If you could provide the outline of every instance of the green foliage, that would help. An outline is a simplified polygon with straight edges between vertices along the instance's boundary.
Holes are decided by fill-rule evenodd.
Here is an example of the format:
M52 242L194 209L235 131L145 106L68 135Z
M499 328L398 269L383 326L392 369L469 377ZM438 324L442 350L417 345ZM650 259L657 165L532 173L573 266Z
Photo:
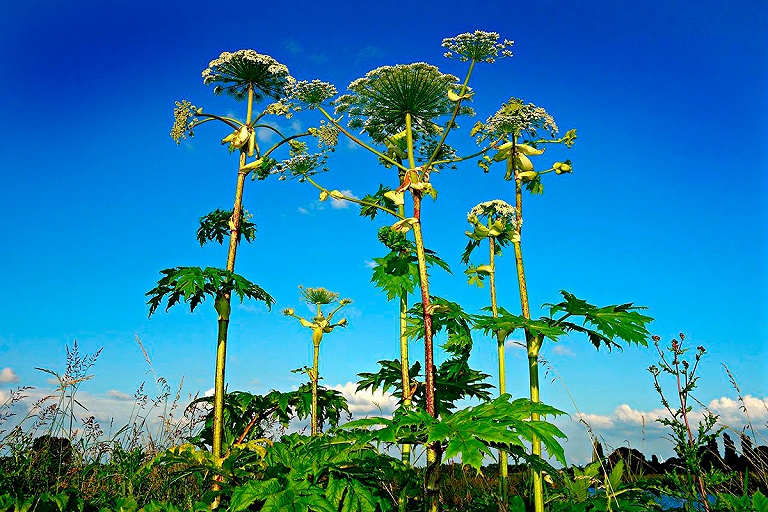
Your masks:
M730 494L717 494L714 509L720 511L747 512L768 512L768 499L759 489L751 497L746 494L738 497Z
M544 317L538 320L532 319L528 319L520 315L513 314L503 307L498 307L498 316L488 315L474 315L472 318L474 328L481 330L487 335L498 332L502 333L502 339L505 339L517 329L522 329L534 336L541 338L548 338L553 341L557 341L559 337L566 333L565 329L560 325L554 324ZM491 312L491 307L486 307L481 310Z
M361 443L354 435L343 433L337 435L308 437L295 434L284 436L280 442L270 447L264 459L264 468L262 479L249 481L233 490L228 510L239 511L257 505L261 511L301 511L314 510L320 512L357 511L364 512L389 511L395 507L395 503L385 490L385 485L394 480L403 481L413 477L413 470L393 458L382 456L370 445Z
M447 335L447 340L441 347L452 354L468 354L472 347L471 328L472 316L463 311L459 304L437 296L430 296L432 312L432 325L433 333L438 333L444 331ZM423 339L424 335L423 310L421 302L415 304L408 310L408 326L406 330L406 334L410 340Z
M234 445L236 441L245 442L270 437L274 434L271 429L276 425L288 426L290 421L295 418L302 420L311 416L312 391L310 383L304 383L297 390L285 392L273 390L263 396L241 391L235 391L225 395L223 418L223 437L222 444L225 450ZM343 395L338 391L318 386L318 421L321 426L326 421L332 427L337 427L343 414L349 417L350 413L347 402ZM211 409L205 418L204 426L197 435L188 441L200 447L212 446L213 432L213 413ZM213 404L213 397L203 397L191 403L190 408L199 403Z
M360 216L374 219L379 212L381 207L394 211L397 209L397 206L391 198L385 195L393 190L380 184L378 190L373 194L366 194L361 201Z
M462 462L480 472L485 457L493 457L492 448L524 448L526 442L530 443L534 437L541 439L550 455L564 463L564 450L556 439L566 437L557 427L543 420L530 420L531 413L554 416L564 413L546 404L534 403L527 399L517 399L512 401L510 396L505 394L492 401L460 410L453 414L445 414L438 418L433 418L422 408L398 409L392 418L374 417L352 421L342 426L343 429L360 429L367 431L368 435L360 434L363 440L389 444L405 443L427 445L438 442L445 458L460 457Z
M564 327L568 331L580 332L586 334L594 346L599 349L603 343L609 350L613 347L621 348L614 340L618 338L630 344L647 346L650 335L647 329L647 324L654 320L650 317L639 313L645 307L636 307L631 303L601 307L594 306L562 289L564 301L556 304L547 304L551 318L560 313L565 313L563 317L555 321L556 325ZM564 321L568 318L573 316L582 317L582 325Z
M471 368L468 363L469 353L457 355L444 361L437 369L435 373L435 409L438 416L448 413L457 407L456 403L460 400L466 398L476 398L482 400L488 400L492 397L489 391L493 386L485 382L489 375ZM380 369L377 373L360 372L357 390L381 390L385 392L391 389L395 390L399 405L403 404L402 391L402 383L401 362L396 359L391 361L383 360L378 362ZM419 407L426 407L426 392L423 382L419 380L421 368L421 363L415 362L409 370L410 380L411 385L416 387L410 399Z
M594 306L565 291L560 291L565 300L557 304L545 304L549 309L549 317L542 317L537 320L527 319L519 315L512 314L502 307L498 307L498 318L488 315L473 316L474 327L482 330L487 334L500 331L505 338L517 329L522 329L538 339L548 338L555 342L561 336L571 332L585 333L590 341L598 350L602 344L609 349L622 347L614 340L619 339L631 344L647 346L647 341L650 336L646 325L654 319L638 312L646 308L634 306L630 303L600 307ZM569 320L580 318L581 324ZM565 313L559 318L553 318L560 313ZM484 308L486 312L491 308Z
M201 246L210 241L215 241L220 244L223 244L224 238L229 236L232 229L232 210L225 210L217 209L198 219L200 226L197 232L197 239ZM249 220L253 216L243 210L240 219L237 240L238 244L243 236L249 242L251 242L255 239L256 225Z
M241 302L247 297L262 301L270 308L274 303L274 299L260 287L241 276L230 271L211 267L202 268L198 267L176 267L160 271L165 276L159 280L157 286L145 294L151 298L146 303L150 306L149 317L154 313L167 296L166 311L182 300L189 303L192 311L208 296L218 297L233 293L238 296Z
M374 258L375 265L371 281L386 293L389 301L414 292L419 283L418 263L415 244L406 238L405 234L387 227L382 227L378 232L379 240L392 250L383 258ZM450 269L447 263L443 260L433 251L425 248L425 257L428 266L436 266L450 273Z
M604 467L600 461L589 464L583 470L576 467L572 468L573 476L564 475L562 488L555 491L550 499L550 508L553 512L592 511L619 511L642 512L652 510L662 510L661 506L655 501L653 495L644 490L627 485L622 482L624 474L624 462L620 459L608 474L600 472Z

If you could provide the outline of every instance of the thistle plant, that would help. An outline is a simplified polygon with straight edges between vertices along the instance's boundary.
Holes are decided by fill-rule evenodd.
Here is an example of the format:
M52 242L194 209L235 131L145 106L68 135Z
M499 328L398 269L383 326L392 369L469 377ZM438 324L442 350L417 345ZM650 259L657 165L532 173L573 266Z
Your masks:
M316 306L317 310L316 316L312 320L308 320L297 315L292 308L283 309L283 314L298 319L302 326L312 330L313 355L312 368L306 368L312 386L311 435L316 435L321 431L318 419L318 395L319 369L319 356L320 346L325 334L331 333L337 327L346 327L348 321L344 318L334 324L332 320L335 315L340 309L353 302L349 299L338 299L339 294L323 288L305 288L301 287L301 296L307 304ZM338 302L338 306L325 316L322 310L322 306L332 304Z
M482 287L484 278L489 278L490 306L493 318L498 318L498 312L496 278L496 257L501 255L501 248L511 243L519 241L519 235L516 208L501 200L494 200L481 203L472 208L468 214L467 218L472 227L472 231L465 232L470 240L462 257L462 261L469 266L471 253L481 244L483 240L488 240L489 252L489 263L477 266L471 264L466 272L469 278L469 283ZM497 343L497 349L499 380L498 388L500 396L506 393L505 348L506 333L498 329L493 333ZM502 503L507 503L508 493L507 479L508 475L508 454L503 450L499 450L499 458L500 480L499 484Z
M201 245L212 240L222 244L228 234L228 250L225 268L176 267L162 271L163 277L149 293L150 317L166 298L166 310L180 301L188 302L192 310L208 296L213 297L219 323L216 354L213 435L212 448L214 459L219 460L222 455L222 443L227 337L231 308L231 298L234 293L242 301L245 297L260 300L270 308L275 300L257 285L234 273L238 246L243 237L251 243L255 234L255 228L243 206L243 191L247 176L262 179L276 172L283 166L303 165L305 169L322 163L323 156L308 156L305 145L298 138L317 136L315 131L286 135L263 119L267 116L291 117L294 111L287 98L288 91L295 83L286 66L267 55L263 55L251 50L239 50L235 52L224 52L216 59L212 60L202 74L204 84L213 86L214 94L225 94L240 102L245 102L245 120L209 113L185 100L176 103L171 137L179 144L183 138L193 137L198 126L215 121L224 124L229 132L221 141L232 152L239 153L234 201L232 210L217 210L201 218L197 237ZM266 130L278 136L278 141L267 148L259 147L259 130ZM286 148L290 157L282 163L275 158L276 151ZM259 112L254 109L256 104L266 99L275 100ZM324 146L321 155L330 148Z
M715 441L725 427L716 428L718 417L705 408L703 420L699 424L695 436L692 429L689 415L692 409L688 400L693 400L702 405L692 394L697 385L698 378L697 373L699 363L706 352L704 346L697 346L692 363L684 358L689 349L683 347L685 337L683 333L679 333L680 340L673 339L666 351L671 356L671 360L660 346L661 337L653 336L653 340L660 359L658 365L652 365L648 369L654 379L654 387L659 395L663 406L669 414L670 418L658 418L656 421L672 429L671 439L675 444L675 451L684 463L687 499L695 503L700 503L705 511L709 512L710 506L707 489L702 474L702 457L708 443ZM680 407L671 404L665 396L661 383L662 374L671 375L677 388L675 394Z

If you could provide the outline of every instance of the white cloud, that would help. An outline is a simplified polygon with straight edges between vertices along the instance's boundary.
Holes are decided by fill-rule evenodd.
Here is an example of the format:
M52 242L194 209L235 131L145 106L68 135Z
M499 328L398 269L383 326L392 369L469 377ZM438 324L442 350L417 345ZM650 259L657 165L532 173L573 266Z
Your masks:
M743 402L727 397L723 397L713 400L708 404L708 408L714 413L720 416L721 423L726 424L734 428L739 428L745 424L748 416L752 422L761 423L768 421L768 397L759 398L748 394L743 397Z
M9 367L4 367L0 372L0 383L16 383L20 382L20 378L13 369Z
M372 392L368 390L362 391L356 391L357 385L351 381L344 384L338 384L333 388L342 393L348 402L350 412L355 416L368 415L389 415L393 412L397 405L397 399L392 393L385 393L379 390Z
M571 357L575 357L575 353L563 343L557 343L553 345L552 354Z
M305 215L309 213L309 212L306 208L302 207L298 207L297 210L299 213Z
M364 264L366 268L372 269L376 267L376 263L373 261L369 260L365 260Z
M334 209L345 209L349 207L351 203L345 200L338 200L331 197L331 207ZM360 199L351 192L353 191L346 189L348 190L342 190L340 191L344 196L356 199Z
M135 397L131 395L117 390L111 390L107 391L106 396L119 400L133 400L134 398Z

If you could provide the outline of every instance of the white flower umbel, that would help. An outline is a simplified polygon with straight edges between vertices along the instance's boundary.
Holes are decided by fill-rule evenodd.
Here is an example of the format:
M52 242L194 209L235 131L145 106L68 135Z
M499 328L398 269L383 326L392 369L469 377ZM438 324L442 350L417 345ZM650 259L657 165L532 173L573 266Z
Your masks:
M295 81L290 75L287 67L270 56L261 54L249 49L245 49L234 52L222 52L218 58L211 61L208 67L202 73L204 84L215 84L214 92L218 94L225 93L239 100L244 100L247 96L249 84L254 87L254 99L261 100L265 96L278 99L285 94L285 87Z
M514 206L502 200L497 199L478 204L471 209L467 216L468 220L473 224L477 222L478 218L485 217L493 221L501 219L517 228L517 212Z
M508 49L515 43L509 39L499 43L499 34L494 32L476 31L472 33L464 33L454 37L443 39L442 46L448 49L444 56L448 58L453 58L454 56L463 62L471 60L478 62L494 62L496 58L512 57L512 51Z
M531 103L524 103L522 99L512 98L494 114L487 119L482 131L487 134L494 135L513 134L517 135L525 133L534 134L539 130L545 131L554 137L558 130L555 120L544 108L538 107Z

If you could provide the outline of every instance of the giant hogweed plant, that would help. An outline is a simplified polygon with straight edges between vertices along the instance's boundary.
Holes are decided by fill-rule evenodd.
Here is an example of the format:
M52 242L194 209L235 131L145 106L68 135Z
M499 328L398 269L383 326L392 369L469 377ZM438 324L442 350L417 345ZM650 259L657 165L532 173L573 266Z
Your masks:
M542 108L512 97L493 115L484 122L477 122L471 132L480 144L492 139L497 150L493 156L483 155L478 164L487 173L493 163L505 163L504 179L514 183L515 210L515 228L509 239L514 249L516 274L520 298L521 315L514 315L502 307L490 308L491 315L482 315L476 318L475 326L493 335L501 342L517 329L522 329L525 334L528 361L530 400L535 403L540 402L539 385L539 355L544 340L548 338L554 341L566 334L573 332L584 333L595 347L622 348L617 341L646 346L650 335L646 326L653 319L640 313L643 308L629 303L597 307L565 291L561 291L564 301L554 304L548 304L549 314L537 320L531 318L522 248L523 204L523 188L534 194L543 194L542 176L552 173L559 175L572 172L571 161L557 162L547 169L536 171L532 158L543 154L547 145L562 144L570 148L576 139L576 130L569 130L561 137L557 137L558 129L553 117ZM533 474L534 505L536 512L544 511L544 499L542 474L534 469ZM533 439L532 452L538 456L543 448L539 439ZM538 413L533 413L532 420L539 420ZM470 238L477 236L477 228Z
M502 254L502 247L518 240L517 209L502 200L494 200L478 204L469 211L467 218L473 230L465 233L470 238L461 261L469 266L466 272L470 283L482 288L485 278L489 279L490 307L493 318L498 318L498 311L496 277L496 258ZM506 334L498 328L492 335L496 338L499 379L498 386L500 396L506 392L505 343ZM502 449L499 453L499 492L502 503L507 503L508 495L508 454ZM488 264L470 265L471 254L484 240L488 240Z
M311 416L311 432L313 436L319 434L322 426L318 418L318 383L320 379L319 372L319 355L321 343L325 335L330 333L337 327L346 327L347 319L342 319L333 324L333 317L341 309L352 302L349 298L339 300L339 294L323 288L305 288L301 287L301 296L306 303L316 307L316 315L310 320L298 316L293 308L286 308L282 314L298 319L303 327L309 328L312 332L313 354L313 363L311 368L308 367L304 369L308 375L311 383L312 393ZM322 306L337 303L339 304L327 315L323 313Z
M216 210L201 218L197 237L201 245L213 240L223 245L228 236L228 250L225 268L178 267L162 270L163 276L149 293L150 317L165 300L166 310L182 301L187 302L192 310L208 297L212 297L218 317L218 327L215 372L212 449L214 458L222 457L223 419L225 396L225 368L228 330L233 294L242 301L246 298L262 301L271 309L274 299L259 286L234 272L238 246L243 237L250 243L254 238L255 228L243 207L244 184L247 177L263 179L282 166L302 169L323 164L325 152L331 148L323 143L332 140L320 129L310 129L305 132L288 135L264 120L266 116L292 116L292 110L286 99L286 88L295 83L286 66L269 56L250 50L240 50L232 53L224 52L202 72L203 83L214 86L214 94L225 94L245 104L245 120L207 112L186 100L178 101L174 110L175 121L170 135L178 144L182 139L193 136L198 126L215 121L224 125L229 133L221 140L231 153L238 153L235 194L232 210ZM299 137L320 137L323 151L310 156ZM259 143L259 133L262 129L278 136L277 142L263 149ZM275 158L278 151L287 148L289 158L281 162ZM255 110L256 104L267 99L276 100L259 111Z
M413 242L421 301L417 306L420 311L420 336L424 343L424 403L426 415L438 419L436 371L434 356L435 313L445 305L437 303L430 293L427 254L424 243L422 204L425 196L437 197L437 191L431 179L441 167L453 165L460 161L483 156L504 142L504 133L486 136L487 145L470 156L460 157L446 142L448 134L456 127L458 116L474 113L463 104L472 99L473 92L468 84L476 64L510 56L511 41L499 42L498 34L477 31L444 40L442 45L449 50L446 55L468 63L468 69L462 82L455 76L442 73L435 67L424 63L379 67L349 85L349 92L331 103L340 119L332 117L328 101L333 97L331 85L314 82L297 83L292 96L322 113L328 121L353 142L368 150L386 167L395 167L399 173L396 189L380 186L379 191L360 200L346 197L337 190L328 190L305 173L298 177L308 181L320 190L320 199L347 199L362 204L362 215L375 216L377 212L387 212L397 219L389 228L390 232L401 233L413 232ZM426 445L427 457L425 487L431 511L438 509L437 473L441 460L441 443L434 441ZM403 404L407 405L417 388L410 382L415 373L407 362L407 351L401 348L400 389ZM385 261L397 269L391 276L406 281L411 268L396 256L407 255L407 251L402 250ZM366 377L362 385L385 382L384 377ZM412 202L412 214L406 217L404 207L407 196ZM397 288L379 277L373 278L391 289ZM397 290L397 296L401 297L401 314L405 306L402 290ZM345 114L349 119L347 127L340 123ZM403 334L407 329L401 330L401 347L405 344ZM391 234L384 232L383 236L389 240ZM350 131L359 130L359 137Z

